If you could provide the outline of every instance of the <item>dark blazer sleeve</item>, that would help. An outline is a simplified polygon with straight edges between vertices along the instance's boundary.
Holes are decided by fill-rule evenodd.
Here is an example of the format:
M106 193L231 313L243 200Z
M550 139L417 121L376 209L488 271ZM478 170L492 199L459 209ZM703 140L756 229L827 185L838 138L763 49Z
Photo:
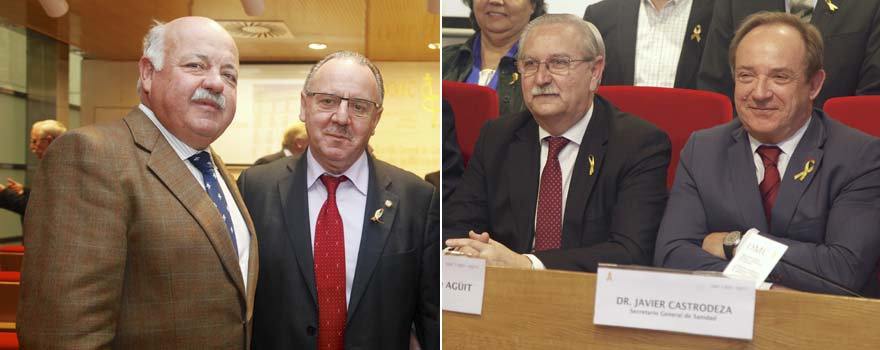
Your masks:
M593 192L610 191L616 193L603 195L602 198L616 198L616 200L600 200L594 193L589 200L589 206L605 206L610 214L606 239L602 241L584 245L580 247L543 251L535 254L547 268L586 271L595 271L599 262L645 265L650 265L657 233L667 197L666 182L667 170L670 160L671 145L668 136L658 129L630 128L628 132L611 135L620 144L627 143L626 151L606 155L606 166L608 166L608 157L619 156L625 159L617 172L612 175L599 175L617 177L616 184L613 188L594 188ZM593 225L605 220L592 220L588 217L584 222L585 226ZM632 139L623 141L624 134L628 134ZM596 186L608 185L611 183L597 182ZM579 195L570 192L568 196ZM579 229L588 230L589 226Z
M30 191L30 188L26 187L24 189L24 193L20 195L8 187L1 191L0 192L0 208L10 210L24 217Z
M439 283L440 279L439 263L440 259L439 229L440 225L440 200L439 191L435 190L432 197L425 228L425 235L424 246L422 250L422 268L420 282L420 296L415 319L417 337L425 350L440 350L440 318L439 314L440 304L440 287Z
M706 237L708 227L706 211L700 193L693 175L693 168L700 165L694 161L694 157L698 134L693 134L683 149L675 174L675 179L660 227L657 239L654 266L691 270L702 270L721 271L726 267L727 261L710 254L702 249L702 240Z
M488 231L490 227L489 218L489 202L486 183L486 174L483 156L487 135L487 127L491 122L483 125L472 155L454 194L448 202L444 201L443 236L444 240L452 238L466 238L470 230L477 232Z
M454 119L454 112L450 104L444 98L442 109L443 113L442 118L443 137L442 172L442 197L444 202L448 201L453 193L464 171L463 162L457 137Z
M733 0L715 0L712 17L697 77L697 89L716 92L726 95L733 101L733 82L728 61L728 49L736 30L732 10Z

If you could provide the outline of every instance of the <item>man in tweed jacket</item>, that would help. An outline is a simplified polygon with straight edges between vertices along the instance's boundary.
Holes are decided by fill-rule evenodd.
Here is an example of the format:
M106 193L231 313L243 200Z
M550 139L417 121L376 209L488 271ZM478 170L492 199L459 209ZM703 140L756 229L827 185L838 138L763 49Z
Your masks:
M50 145L36 178L25 220L26 249L17 322L21 349L248 349L258 258L253 226L233 180L209 145L230 125L235 112L238 51L231 37L214 20L189 16L153 27L144 40L144 55L139 62L139 90L142 103L120 121L70 131Z

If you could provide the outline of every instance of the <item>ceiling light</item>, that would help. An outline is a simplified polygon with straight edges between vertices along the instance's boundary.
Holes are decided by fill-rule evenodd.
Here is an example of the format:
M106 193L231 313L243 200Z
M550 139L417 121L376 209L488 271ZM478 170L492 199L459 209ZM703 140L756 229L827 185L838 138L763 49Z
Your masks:
M429 43L428 46L429 49L433 50L437 50L441 48L440 43Z
M241 2L245 12L249 16L258 16L264 12L265 8L265 4L263 0L242 0Z
M322 43L311 43L307 46L311 49L316 50L321 50L326 49L327 45Z
M62 16L67 13L69 8L68 4L66 0L39 0L40 5L41 5L48 16L52 18L57 18Z

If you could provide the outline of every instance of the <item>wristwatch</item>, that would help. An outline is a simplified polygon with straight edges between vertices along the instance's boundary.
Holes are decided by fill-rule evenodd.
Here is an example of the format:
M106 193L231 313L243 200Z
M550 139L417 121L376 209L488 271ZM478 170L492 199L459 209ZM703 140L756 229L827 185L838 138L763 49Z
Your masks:
M728 232L723 241L723 248L725 256L728 260L732 259L734 255L734 251L741 241L741 231L732 231Z

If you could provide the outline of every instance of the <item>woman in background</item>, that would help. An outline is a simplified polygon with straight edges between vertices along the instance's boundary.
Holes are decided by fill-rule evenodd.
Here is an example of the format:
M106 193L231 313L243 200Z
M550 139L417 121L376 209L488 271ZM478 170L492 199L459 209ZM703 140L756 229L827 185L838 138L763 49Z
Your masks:
M525 110L523 101L519 75L516 67L515 59L518 49L517 40L529 21L546 13L546 6L544 0L462 0L471 10L470 18L475 34L464 43L447 46L442 49L443 67L443 80L471 83L490 87L498 93L500 116Z

